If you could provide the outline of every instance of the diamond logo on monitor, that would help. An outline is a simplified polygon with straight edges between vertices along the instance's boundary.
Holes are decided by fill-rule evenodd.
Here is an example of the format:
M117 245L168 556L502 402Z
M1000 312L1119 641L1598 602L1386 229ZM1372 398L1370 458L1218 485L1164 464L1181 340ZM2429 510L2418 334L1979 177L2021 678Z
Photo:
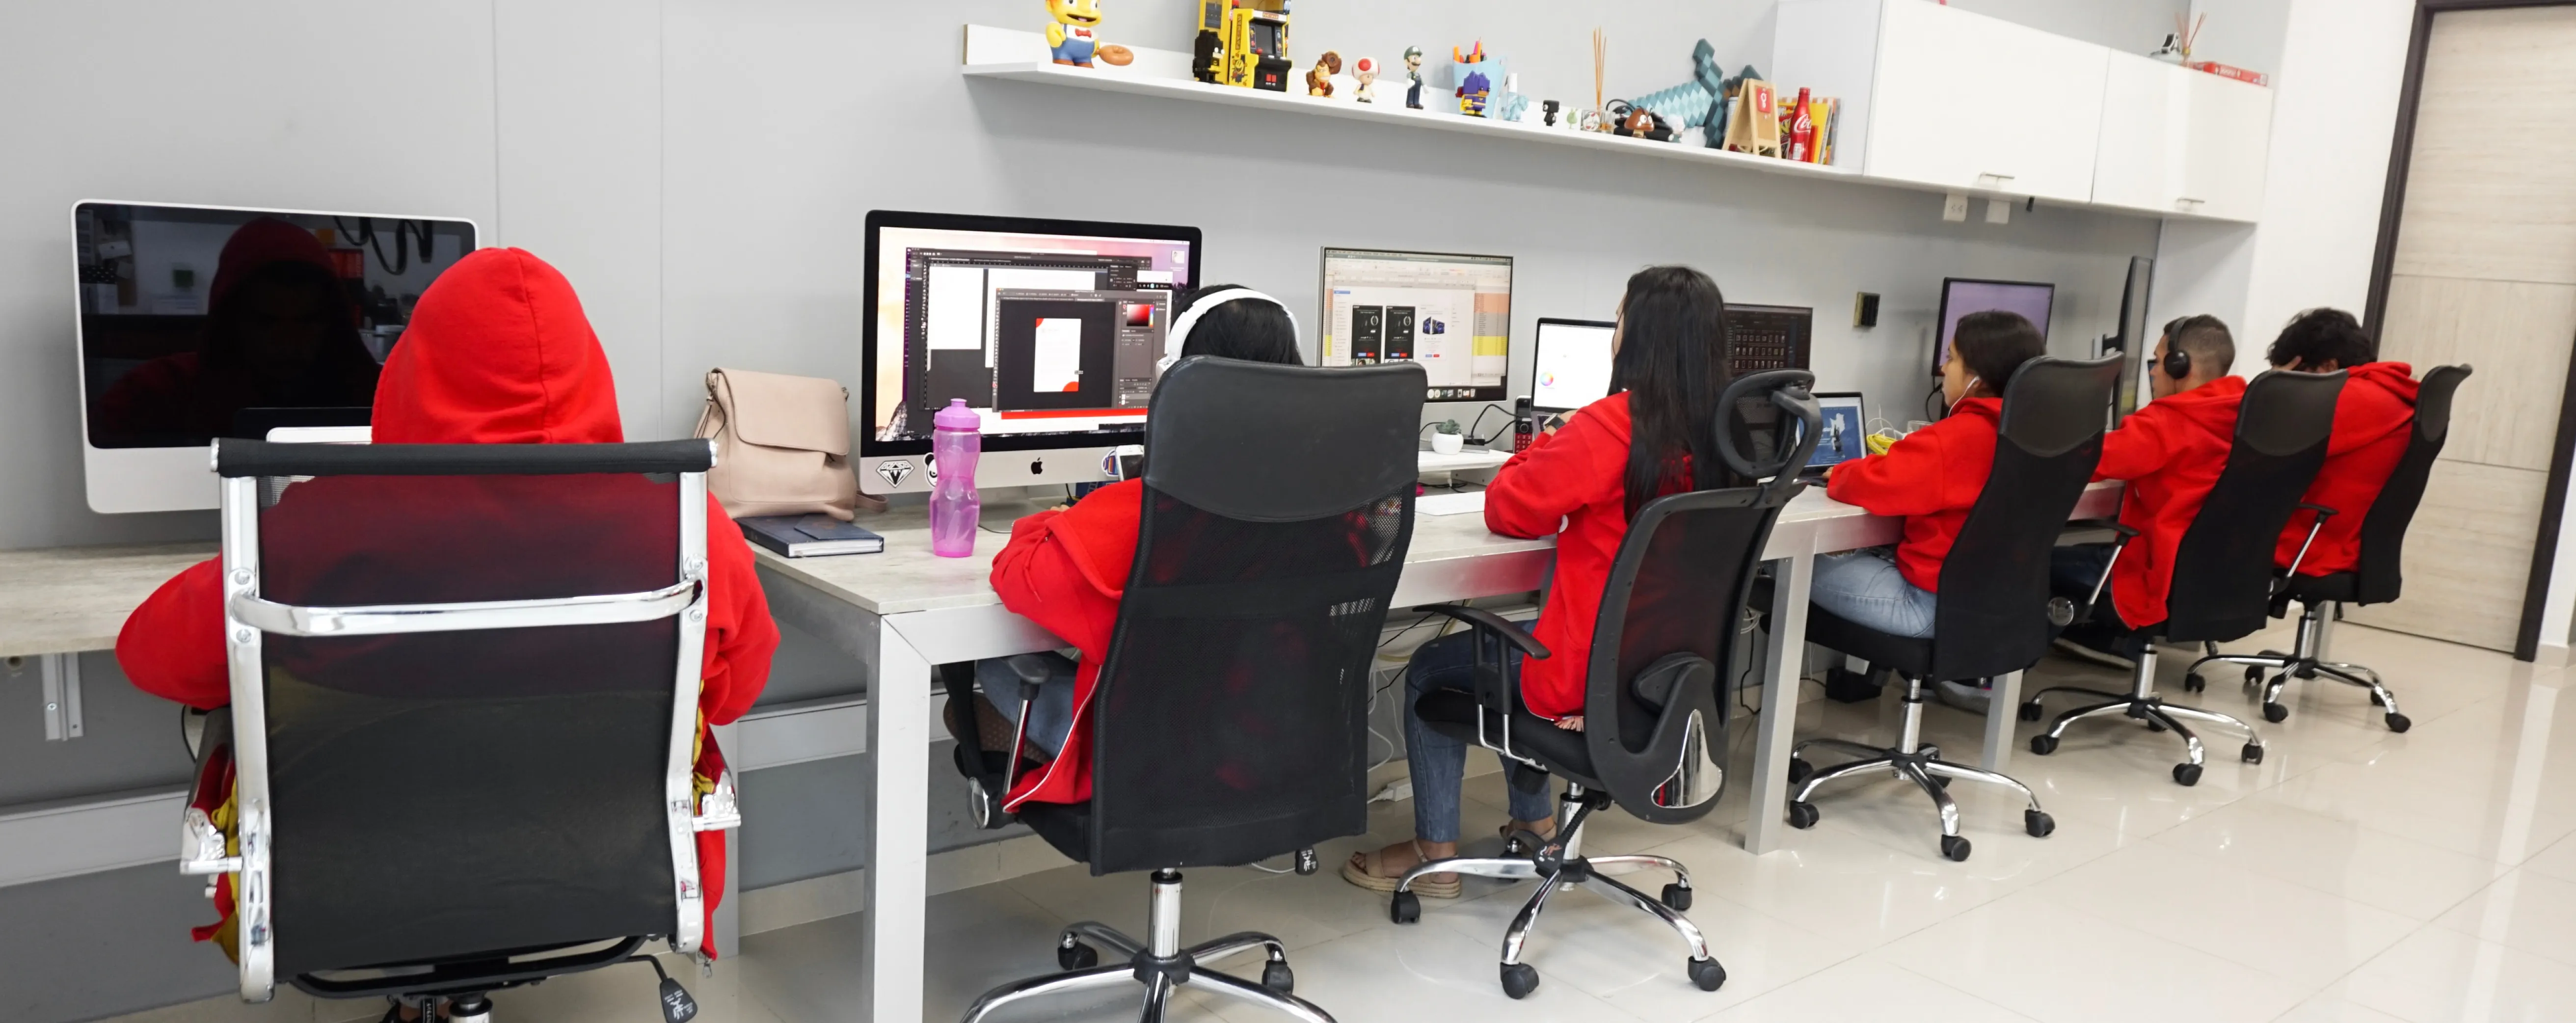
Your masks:
M879 463L875 470L890 488L899 488L912 472L914 467L907 461L901 460L887 460Z

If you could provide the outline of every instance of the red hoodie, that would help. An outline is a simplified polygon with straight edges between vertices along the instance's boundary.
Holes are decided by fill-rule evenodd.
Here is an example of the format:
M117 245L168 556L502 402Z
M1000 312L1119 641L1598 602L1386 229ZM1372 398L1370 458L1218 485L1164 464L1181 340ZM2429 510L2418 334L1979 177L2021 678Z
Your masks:
M1130 479L1098 489L1067 510L1038 512L1015 522L1010 540L994 560L989 580L1007 607L1074 645L1080 652L1071 729L1057 756L1044 769L1023 776L1007 798L1005 809L1016 810L1022 802L1077 803L1090 799L1088 705L1114 631L1120 602L1139 546L1143 481Z
M1885 453L1835 466L1828 480L1827 494L1836 500L1856 505L1876 515L1905 517L1903 538L1898 546L1896 562L1904 579L1920 589L1937 593L1940 569L1991 473L1999 426L2000 398L1970 397L1957 402L1950 415L1901 439Z
M568 281L552 267L520 249L486 249L470 254L440 276L423 295L408 328L383 369L371 420L376 443L614 443L623 441L610 367ZM203 709L225 705L230 695L222 622L219 560L208 560L170 579L127 619L116 646L119 663L137 688ZM736 530L720 528L708 532L709 594L700 710L707 724L729 724L747 711L765 684L779 636L754 573L752 554ZM711 955L713 915L722 895L726 848L721 831L697 836ZM441 571L439 551L421 550L417 564L393 568L429 578ZM701 773L711 777L722 761L712 742L702 742ZM711 495L710 522L729 522ZM230 892L218 891L218 907L230 917ZM400 522L377 522L371 531L402 530ZM216 929L200 928L201 941Z
M2229 454L2246 381L2231 374L2194 389L2151 401L2106 435L2095 478L2127 480L2119 522L2140 532L2119 557L2111 581L2114 606L2123 621L2134 629L2161 623L2168 617L2166 603L2179 544L2223 470Z
M2358 564L2360 530L2373 503L2409 446L2418 386L2407 363L2376 362L2350 367L2338 403L2326 462L2301 501L2336 509L2302 559L2298 556L2314 523L2311 513L2294 513L2276 547L2276 565L2287 570L2297 558L2300 575L2317 576L2352 571Z

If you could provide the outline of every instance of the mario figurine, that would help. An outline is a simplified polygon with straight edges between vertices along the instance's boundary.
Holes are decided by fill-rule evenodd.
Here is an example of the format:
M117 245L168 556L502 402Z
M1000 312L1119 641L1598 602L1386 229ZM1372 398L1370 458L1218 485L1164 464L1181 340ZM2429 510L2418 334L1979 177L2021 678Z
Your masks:
M1133 53L1124 46L1099 43L1095 30L1102 18L1099 0L1042 0L1053 20L1045 34L1055 64L1090 68L1095 57L1115 66L1125 66L1133 60Z

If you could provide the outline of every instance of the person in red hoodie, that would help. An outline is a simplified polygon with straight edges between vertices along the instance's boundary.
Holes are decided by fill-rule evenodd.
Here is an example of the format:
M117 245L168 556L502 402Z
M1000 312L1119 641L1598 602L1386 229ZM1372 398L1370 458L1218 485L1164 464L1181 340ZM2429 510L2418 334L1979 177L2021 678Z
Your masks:
M385 364L373 403L374 443L481 444L614 443L624 440L610 367L569 282L552 267L521 249L486 249L467 255L427 288L406 333ZM138 689L203 710L230 702L218 559L194 565L160 587L124 623L115 650L120 665ZM746 712L765 684L779 635L755 576L752 555L736 529L708 530L708 608L699 709L706 725L729 724ZM707 831L697 838L710 948L725 870L724 833ZM433 579L445 570L440 550L422 549L405 564L387 563L379 550L372 567ZM197 932L233 951L230 889L219 884L216 902L226 920ZM402 533L404 515L438 516L441 508L395 509L369 531ZM701 787L720 770L721 755L702 730L700 761ZM291 515L297 497L291 488L270 515ZM709 497L710 522L727 523L722 507Z
M1515 650L1505 652L1505 670L1517 677L1527 710L1567 728L1581 729L1589 646L1611 564L1636 511L1658 495L1720 485L1728 474L1710 451L1717 400L1729 379L1724 299L1714 280L1688 267L1660 266L1641 271L1629 278L1613 335L1613 393L1578 410L1560 430L1550 431L1499 469L1486 493L1485 522L1494 533L1517 537L1557 536L1553 584L1532 633L1551 655L1524 663ZM1426 727L1411 710L1427 691L1473 687L1476 633L1464 632L1431 640L1415 650L1406 670L1405 728L1416 829L1415 838L1354 856L1342 868L1344 878L1363 888L1391 892L1404 873L1418 863L1456 855L1466 743ZM1553 807L1549 792L1510 788L1506 833L1554 834ZM1429 897L1454 898L1461 890L1456 874L1429 874L1410 888Z
M2290 321L2269 348L2266 358L2275 369L2322 373L2346 370L2346 383L2339 396L2326 461L2301 501L2336 510L2309 541L2317 519L2313 513L2294 514L2276 545L2276 566L2287 572L2295 562L2299 575L2321 576L2354 570L2358 563L2360 531L2369 509L2409 447L2418 387L2408 363L2373 362L2370 338L2351 314L2327 307L2301 312Z
M1108 648L1139 543L1143 481L1125 480L1097 489L1069 508L1050 509L1017 520L1005 548L995 556L989 579L1005 606L1073 644L1079 659L1054 653L988 659L975 666L981 694L975 702L979 739L986 750L1009 750L1021 706L1020 679L1038 680L1038 693L1028 706L1028 740L1020 755L1045 764L1020 776L1005 797L1004 809L1015 811L1025 802L1076 803L1090 799L1089 729L1083 715ZM1158 373L1183 357L1206 356L1303 366L1294 318L1275 298L1235 285L1215 285L1185 294L1178 303Z
M1950 411L1941 421L1905 436L1885 453L1839 464L1829 473L1827 495L1877 515L1905 517L1903 538L1895 548L1875 548L1819 557L1811 589L1814 604L1848 621L1900 637L1932 636L1941 567L1992 471L2004 386L2025 361L2045 355L2045 336L2022 315L1988 310L1964 316L1956 328L1950 356L1942 365L1942 389ZM1936 690L1945 702L1982 713L1983 696L1972 684L1941 679Z
M2108 610L2097 604L2092 621L2072 625L2057 643L2072 654L2125 667L2133 665L2138 643L2110 625L2138 630L2167 620L2166 598L2179 545L2227 462L2246 381L2229 373L2236 354L2231 331L2215 316L2195 315L2169 323L2147 368L2153 400L2106 434L2095 479L2127 480L2119 521L2139 533L2119 556L2111 579ZM2115 548L2105 543L2061 546L2055 550L2051 568L2053 590L2080 603L2093 592Z

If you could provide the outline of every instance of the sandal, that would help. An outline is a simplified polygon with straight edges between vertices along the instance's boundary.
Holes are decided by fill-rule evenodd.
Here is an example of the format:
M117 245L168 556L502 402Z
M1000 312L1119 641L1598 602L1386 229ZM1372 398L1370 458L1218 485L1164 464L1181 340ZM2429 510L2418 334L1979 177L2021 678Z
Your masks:
M1384 849L1355 854L1343 864L1341 874L1350 883L1371 891L1389 893L1396 891L1405 871L1387 872L1384 861ZM1423 897L1453 899L1461 894L1461 883L1457 875L1453 874L1428 874L1417 878L1407 890ZM1418 838L1410 842L1418 863L1429 862L1432 858L1423 852Z
M1516 825L1524 822L1508 821L1498 829L1498 836L1508 842L1524 831L1535 835L1543 842L1551 839L1555 836L1556 826L1553 818L1545 821L1533 822L1546 825L1546 831L1541 831L1535 827L1517 827Z

